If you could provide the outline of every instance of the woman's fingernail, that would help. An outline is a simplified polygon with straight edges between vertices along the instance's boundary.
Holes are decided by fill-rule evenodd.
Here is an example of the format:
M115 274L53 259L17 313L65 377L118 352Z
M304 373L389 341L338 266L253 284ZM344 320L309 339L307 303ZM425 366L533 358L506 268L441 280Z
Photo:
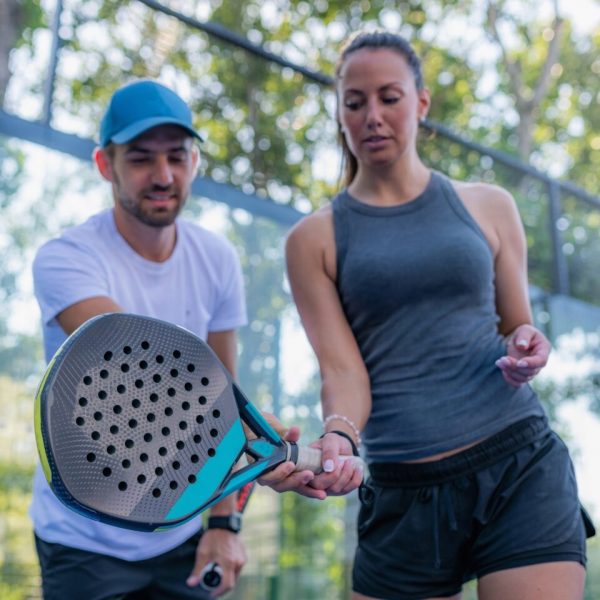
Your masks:
M528 343L527 340L523 339L519 339L516 343L516 346L523 348L527 348L528 347Z
M324 462L323 466L323 470L326 472L333 472L335 467L334 468L334 464L333 460L329 459Z
M517 360L516 366L520 368L527 367L528 365L528 363L524 360L519 360L518 362Z

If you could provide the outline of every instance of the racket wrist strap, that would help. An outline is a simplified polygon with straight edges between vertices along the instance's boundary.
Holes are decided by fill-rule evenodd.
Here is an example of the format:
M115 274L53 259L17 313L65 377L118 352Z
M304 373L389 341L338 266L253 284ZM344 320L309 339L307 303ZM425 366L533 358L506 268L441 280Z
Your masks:
M347 439L351 446L353 455L358 457L360 455L359 450L357 445L350 435L345 432L338 430L331 430L322 434L320 437L321 438L328 434L333 433Z

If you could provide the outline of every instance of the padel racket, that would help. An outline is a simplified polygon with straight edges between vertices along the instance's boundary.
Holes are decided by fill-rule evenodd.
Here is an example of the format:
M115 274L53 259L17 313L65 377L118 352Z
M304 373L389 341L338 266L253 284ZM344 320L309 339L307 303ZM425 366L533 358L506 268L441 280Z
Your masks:
M217 588L221 584L223 572L218 563L214 562L210 562L205 565L200 574L200 586L206 590L211 591ZM247 505L255 484L251 482L244 485L238 492L238 496L236 502L236 512L243 513Z
M156 319L124 313L110 313L90 319L66 340L50 363L37 393L35 410L36 438L45 475L57 497L69 507L90 518L131 529L149 531L181 524L284 461L293 460L299 470L321 471L320 450L296 446L283 440L242 393L218 358L206 343L185 329Z

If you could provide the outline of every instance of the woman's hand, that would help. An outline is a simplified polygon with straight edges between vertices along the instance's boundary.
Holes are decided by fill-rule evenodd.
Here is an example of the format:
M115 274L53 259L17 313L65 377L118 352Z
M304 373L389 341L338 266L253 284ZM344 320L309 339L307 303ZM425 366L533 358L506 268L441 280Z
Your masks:
M511 385L519 387L534 378L547 363L551 350L551 343L540 331L531 325L525 324L516 328L507 338L507 354L496 361L496 365L501 369L504 379Z

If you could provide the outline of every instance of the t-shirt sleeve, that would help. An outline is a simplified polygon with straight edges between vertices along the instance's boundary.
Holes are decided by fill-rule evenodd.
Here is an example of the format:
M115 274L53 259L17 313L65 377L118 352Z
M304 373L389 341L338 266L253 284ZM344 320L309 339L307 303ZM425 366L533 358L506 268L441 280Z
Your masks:
M223 255L222 272L223 278L214 313L211 318L208 327L208 331L223 331L237 328L247 324L247 315L244 286L242 271L239 259L233 246L229 242Z
M34 292L40 307L43 323L48 324L62 311L72 305L83 300L93 297L109 295L106 276L97 255L84 246L62 239L57 239L49 242L40 248L34 260L33 267L33 274Z

